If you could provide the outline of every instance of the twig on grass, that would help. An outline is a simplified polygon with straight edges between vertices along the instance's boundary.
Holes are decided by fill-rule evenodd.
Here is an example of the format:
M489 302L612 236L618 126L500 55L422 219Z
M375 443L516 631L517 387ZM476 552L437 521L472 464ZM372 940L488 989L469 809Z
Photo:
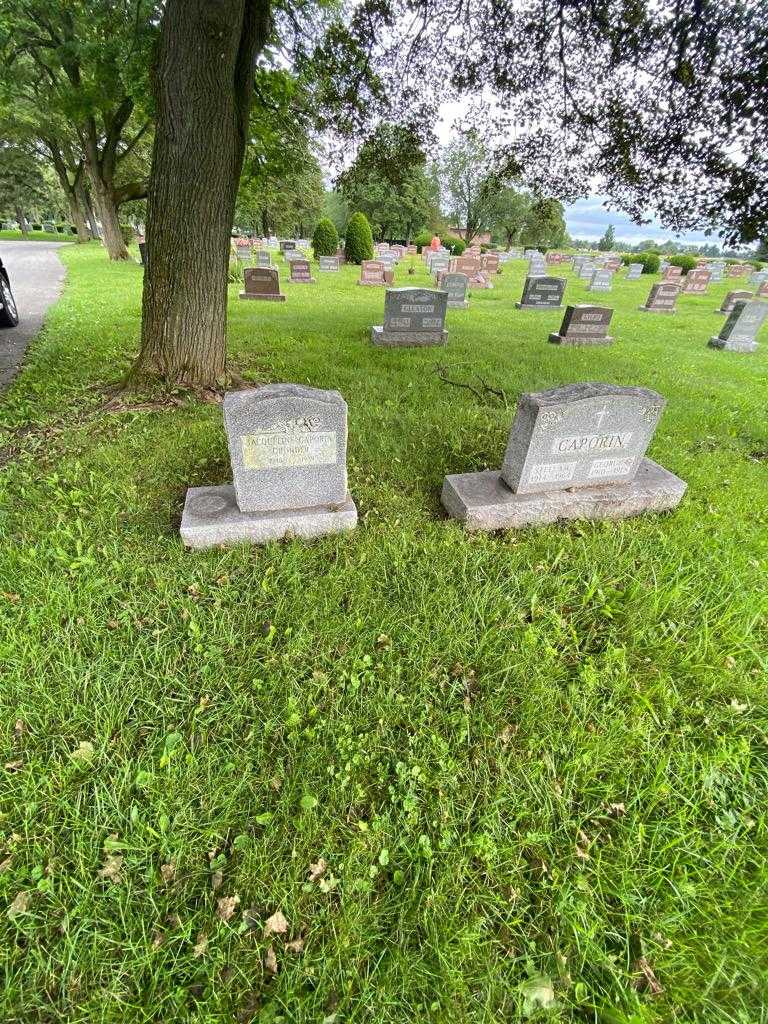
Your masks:
M486 401L489 394L494 396L500 399L504 402L505 408L509 408L506 395L503 389L494 387L486 382L480 375L475 374L474 379L479 382L479 387L467 381L452 379L447 376L447 367L442 364L438 363L435 366L435 372L441 382L456 387L466 389L472 392L478 400L483 403Z

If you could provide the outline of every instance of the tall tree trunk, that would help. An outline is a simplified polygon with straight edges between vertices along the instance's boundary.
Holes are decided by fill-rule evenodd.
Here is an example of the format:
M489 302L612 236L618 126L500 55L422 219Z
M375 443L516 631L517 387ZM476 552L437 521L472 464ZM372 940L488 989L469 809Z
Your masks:
M95 214L90 194L82 180L78 184L77 189L78 195L81 205L85 212L85 215L89 228L92 239L100 239L100 233Z
M271 26L270 0L168 0L162 22L155 79L156 119L147 223L147 266L144 279L141 350L132 375L160 375L166 382L212 387L225 376L227 269L236 195L244 154L255 57L264 48Z
M23 237L26 237L29 233L29 224L22 208L18 206L15 207L16 217Z
M87 243L90 239L90 233L87 226L84 212L81 206L76 193L74 189L67 192L67 197L72 223L75 227L77 232L77 239L78 243Z
M98 167L94 167L89 160L88 165L89 178L93 187L93 199L102 227L103 242L111 260L127 260L129 256L128 251L121 234L117 207L115 203L111 184L105 181L100 174Z

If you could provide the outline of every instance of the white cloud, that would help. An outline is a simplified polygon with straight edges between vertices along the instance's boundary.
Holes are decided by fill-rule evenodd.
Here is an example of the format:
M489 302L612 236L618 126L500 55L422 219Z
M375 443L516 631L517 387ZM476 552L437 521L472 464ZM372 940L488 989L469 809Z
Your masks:
M657 219L653 218L648 224L636 225L624 213L606 209L603 198L599 196L593 196L576 202L565 208L565 216L568 232L573 238L592 239L598 240L604 233L607 227L612 224L615 230L617 241L636 243L642 240L651 239L657 242L671 240L687 244L721 244L718 235L707 235L702 232L693 231L678 235L663 227Z

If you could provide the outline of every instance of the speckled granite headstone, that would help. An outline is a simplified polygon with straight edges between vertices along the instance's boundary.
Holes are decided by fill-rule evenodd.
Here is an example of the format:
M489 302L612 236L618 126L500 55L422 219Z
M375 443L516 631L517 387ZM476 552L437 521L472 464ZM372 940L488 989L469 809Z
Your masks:
M325 391L294 384L272 384L257 389L226 393L223 409L238 506L243 511L268 511L336 504L344 501L347 490L346 452L347 440L347 405L337 391Z
M361 263L361 274L358 285L379 286L384 285L385 281L384 277L385 269L384 264L378 260L366 260Z
M734 308L730 313L718 336L712 337L708 343L710 347L740 352L753 352L757 350L757 344L756 335L768 315L768 303L758 300L745 301L741 300L734 302Z
M628 265L627 280L635 280L640 278L644 269L643 264L637 263L632 263Z
M684 279L683 283L682 292L686 294L706 294L711 278L710 270L703 268L694 268L688 272Z
M588 289L590 291L599 291L608 292L612 290L613 271L609 269L597 269L593 272Z
M613 313L613 309L591 305L580 304L580 305L567 306L560 330L549 335L549 341L555 344L581 346L597 345L604 346L612 344L613 338L606 335Z
M285 301L285 296L280 293L279 286L279 275L277 269L272 267L258 267L254 268L245 268L244 273L244 291L239 293L239 299L277 301Z
M463 522L467 530L492 530L545 524L567 519L613 519L675 508L687 488L682 480L644 456L666 402L658 393L647 389L589 382L521 395L501 471L485 471L445 476L441 500L449 515Z
M357 510L347 490L346 456L347 440L347 406L339 392L320 390L294 384L273 384L253 390L227 393L222 406L235 484L189 488L181 521L181 537L187 546L199 549L240 542L261 543L291 537L309 538L353 529L357 521Z
M256 263L258 267L267 267L271 266L271 255L269 251L265 249L260 249L256 251Z
M448 340L445 325L448 295L447 291L418 288L387 289L385 296L384 325L371 327L371 342L376 345L397 347L443 345Z
M339 272L339 258L336 256L319 256L319 269L323 272Z
M309 261L301 258L291 260L290 269L290 281L293 283L316 283L311 274L311 269Z
M467 275L463 273L443 272L439 278L439 287L448 292L448 297L447 304L449 308L467 308L469 304L467 298L469 279Z
M515 304L517 309L554 309L561 308L562 300L566 284L566 279L553 277L545 275L526 277L523 292L520 302Z

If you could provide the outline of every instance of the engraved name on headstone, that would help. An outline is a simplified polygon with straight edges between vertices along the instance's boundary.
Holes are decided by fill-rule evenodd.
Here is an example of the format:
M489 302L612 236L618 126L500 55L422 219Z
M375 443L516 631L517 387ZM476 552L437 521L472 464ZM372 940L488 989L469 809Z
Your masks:
M614 339L606 334L613 314L612 308L581 304L567 306L560 330L549 335L549 341L556 344L579 346L606 346L612 344Z
M757 343L756 336L761 326L768 316L768 303L753 299L748 301L742 300L735 301L733 308L718 335L710 339L709 346L714 348L745 353L757 351Z
M706 294L711 277L709 270L705 268L695 268L690 270L683 280L683 285L682 292L686 294Z
M387 289L385 296L384 325L371 327L371 342L378 346L401 347L444 345L447 341L448 331L444 328L448 297L447 291L418 288Z

